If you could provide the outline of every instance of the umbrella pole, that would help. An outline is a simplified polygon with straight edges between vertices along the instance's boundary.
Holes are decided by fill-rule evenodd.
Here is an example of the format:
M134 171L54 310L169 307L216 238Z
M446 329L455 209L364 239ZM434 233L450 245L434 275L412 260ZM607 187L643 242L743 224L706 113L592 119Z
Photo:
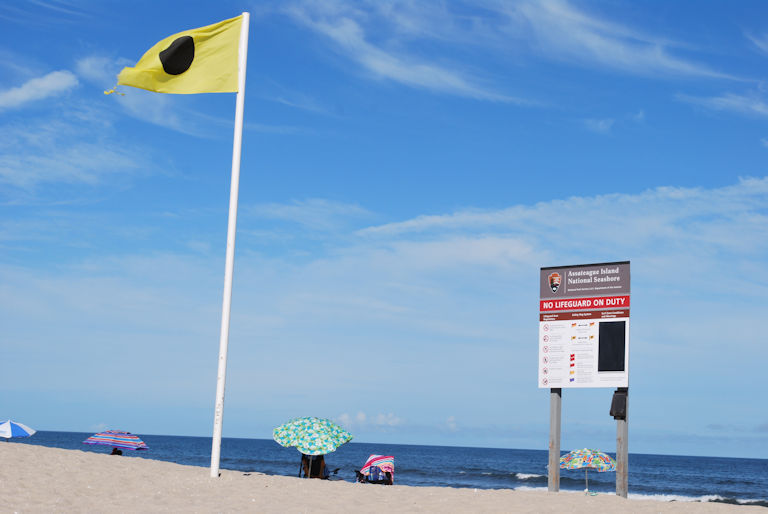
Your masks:
M586 488L585 489L585 493L588 493L588 468L585 468L585 484Z

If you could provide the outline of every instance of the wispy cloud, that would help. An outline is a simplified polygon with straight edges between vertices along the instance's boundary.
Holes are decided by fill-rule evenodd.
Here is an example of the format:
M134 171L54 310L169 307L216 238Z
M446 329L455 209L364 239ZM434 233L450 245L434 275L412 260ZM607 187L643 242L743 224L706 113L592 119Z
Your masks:
M343 412L337 418L360 438L428 427L430 433L467 433L466 419L474 419L468 405L481 393L489 404L508 402L509 390L516 391L515 408L545 415L540 396L530 389L535 381L535 335L536 276L541 265L631 259L633 268L633 380L650 395L661 384L679 379L679 362L710 371L715 379L689 400L694 407L760 384L759 363L768 358L765 347L754 335L754 319L760 319L768 286L762 276L768 248L768 177L746 179L722 188L655 188L641 193L559 198L536 204L513 205L503 209L468 209L354 230L360 211L333 208L336 229L319 233L325 244L307 257L269 248L256 253L241 240L230 343L238 353L229 370L241 407L255 401L253 391L273 389L274 427L290 412ZM217 333L220 304L219 258L199 253L197 249L147 255L128 246L124 254L91 256L66 266L0 265L0 312L4 312L4 334L25 341L12 349L27 356L47 346L51 336L66 342L26 378L55 377L109 337L133 347L138 354L152 352L153 359L141 365L142 374L170 383L193 404L206 394L196 377L209 372L208 350ZM135 384L136 369L91 368L63 382L75 390L88 391L94 381L111 378L135 395L155 389L157 380ZM378 366L395 373L379 396L361 385L369 376L372 350ZM304 224L303 203L325 205L317 200L270 206L266 213ZM659 405L681 399L648 396L636 406L639 419L652 419ZM697 423L700 430L714 422L707 410L691 421L671 409L663 424ZM73 230L50 230L44 235L64 241L76 243ZM93 222L93 230L120 231L120 224ZM724 332L740 351L722 352ZM252 216L244 216L240 226L246 231L259 224ZM12 368L5 377L10 385L22 376ZM481 415L486 426L496 422L492 412ZM445 369L462 369L446 382ZM408 403L416 389L423 401ZM13 234L27 232L24 227L8 227ZM338 396L344 396L345 410L338 409ZM319 389L306 386L317 381L324 385ZM307 243L295 237L297 247Z
M32 79L20 86L4 91L0 92L0 110L5 109L17 108L29 103L64 93L73 89L78 85L77 77L69 71L65 70L61 70L52 72L42 77Z
M75 3L61 0L28 0L30 3L40 7L54 12L60 15L85 16L85 13L77 7Z
M347 413L343 413L335 418L346 428L351 429L362 429L374 427L384 428L389 427L395 427L403 424L404 420L391 412L369 415L362 411L358 411L355 415L351 415Z
M107 176L115 179L136 172L146 164L142 156L148 154L129 143L114 141L111 125L115 115L102 108L98 102L80 102L71 100L62 104L57 104L56 108L4 117L0 127L0 192L13 192L14 202L36 202L34 195L40 186L56 184L61 185L72 185L76 184L94 186L102 183Z
M30 190L43 183L77 183L93 185L100 183L105 177L138 168L138 163L134 154L124 145L110 144L102 137L94 135L92 141L71 139L73 133L83 133L83 128L69 121L59 120L1 127L0 133L3 137L0 147L0 182L22 189Z
M594 132L602 134L606 134L610 133L615 121L614 119L610 118L604 119L588 119L584 120L584 124L587 129Z
M682 101L716 111L723 111L746 115L764 117L768 116L768 104L760 94L742 95L727 93L720 96L712 97L697 97L686 95L677 95L677 98Z
M755 35L751 34L746 34L746 37L761 51L768 54L768 34Z
M640 251L645 255L650 247L655 252L661 250L651 242L658 238L681 238L681 243L692 249L701 244L717 244L734 251L763 248L765 244L747 235L751 229L761 233L768 231L762 224L766 217L760 214L760 205L768 199L768 178L745 178L735 185L714 190L661 187L649 190L637 195L617 194L592 197L579 197L542 203L531 206L517 206L501 210L466 210L444 215L422 216L405 221L366 228L359 232L362 236L388 238L400 234L449 234L454 237L467 231L479 231L486 237L492 234L508 233L527 241L549 240L553 230L561 236L583 224L594 227L589 231L596 241L603 238L616 239L609 234L626 234L625 243L633 248L632 252ZM739 231L732 232L724 227L738 221ZM580 241L565 237L571 247L581 246ZM609 226L599 220L611 219ZM593 243L584 241L586 248Z
M329 109L313 96L287 87L267 77L261 79L257 79L261 85L269 88L273 92L261 95L269 100L293 108L313 113L322 114L326 115L330 113Z
M80 5L76 5L72 2L58 0L29 0L26 2L5 2L0 5L0 17L16 23L22 23L26 25L35 24L51 25L55 23L58 24L81 20L91 16Z
M94 55L79 59L76 63L76 70L79 75L90 82L99 84L103 88L108 89L116 83L117 73L121 67L130 64L124 60L117 60L102 56Z
M291 222L315 230L336 230L346 225L350 220L370 218L373 213L355 204L346 204L320 199L309 199L307 200L296 200L288 204L270 203L250 206L245 208L246 212L250 215L257 217Z
M286 8L285 12L298 22L330 40L336 49L354 61L374 77L390 80L412 87L488 101L524 104L531 103L530 101L501 93L493 88L478 81L469 70L461 70L462 66L455 62L448 66L439 64L435 61L421 57L401 46L372 43L367 26L375 26L376 22L387 21L386 17L371 20L368 14L361 11L354 6L335 2L325 4L309 3L296 3ZM395 21L402 25L405 17L390 16L389 21ZM394 10L396 4L389 4Z
M629 26L579 8L566 0L521 1L512 3L489 0L480 0L453 4L431 4L428 8L414 2L388 1L355 3L340 1L322 2L296 1L283 9L293 20L323 37L337 52L350 60L372 77L430 91L488 101L538 105L542 102L507 94L497 80L499 69L510 74L526 53L582 66L660 78L687 77L731 79L735 77L685 56L694 52L687 43L674 41L667 37L645 33ZM470 58L477 51L493 63L494 69L482 69L481 61Z
M531 33L533 46L548 56L588 65L594 65L642 75L674 75L719 78L734 78L712 69L703 64L673 55L670 49L676 45L664 38L645 34L632 28L600 17L578 9L565 0L546 0L542 1L530 1L509 5L499 5L498 9L509 15L511 30L520 29L520 20L524 20Z

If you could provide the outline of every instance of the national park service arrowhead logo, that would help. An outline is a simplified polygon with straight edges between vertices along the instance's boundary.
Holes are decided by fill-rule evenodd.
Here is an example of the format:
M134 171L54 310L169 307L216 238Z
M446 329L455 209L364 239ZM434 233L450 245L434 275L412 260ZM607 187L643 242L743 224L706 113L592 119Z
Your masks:
M554 272L548 275L549 285L553 293L556 293L561 283L561 276L558 272Z

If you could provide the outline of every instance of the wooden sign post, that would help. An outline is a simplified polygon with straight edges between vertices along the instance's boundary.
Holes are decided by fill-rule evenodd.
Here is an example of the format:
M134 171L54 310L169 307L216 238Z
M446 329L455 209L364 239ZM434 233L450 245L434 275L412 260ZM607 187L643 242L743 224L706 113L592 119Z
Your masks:
M627 446L628 432L626 409L628 391L630 303L630 261L540 268L538 387L550 390L550 425L548 471L548 491L559 492L560 480L559 462L560 458L562 388L618 388L612 401L611 414L617 421L617 447L616 494L627 498L628 456Z
M560 487L560 470L559 466L560 454L561 430L561 418L562 388L550 388L550 425L549 448L548 471L548 492L558 492Z
M628 422L627 418L628 414L628 388L619 388L616 393L624 396L622 401L623 405L622 411L618 417L614 416L617 422L616 451L616 495L627 498L628 494Z

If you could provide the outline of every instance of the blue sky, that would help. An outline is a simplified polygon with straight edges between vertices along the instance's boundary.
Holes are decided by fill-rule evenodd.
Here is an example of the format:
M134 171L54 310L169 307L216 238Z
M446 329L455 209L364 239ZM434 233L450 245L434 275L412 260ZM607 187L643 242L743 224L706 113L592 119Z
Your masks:
M768 286L768 87L768 27L762 2L418 2L382 1L162 3L31 0L0 4L0 413L41 430L89 431L107 427L148 434L210 435L212 431L235 95L161 95L123 87L124 96L104 95L122 66L131 65L154 43L171 34L251 11L241 182L224 437L271 438L271 429L293 416L314 415L340 420L359 441L547 449L549 394L537 388L538 271L541 266L631 260L630 452L768 457L768 415L762 397L768 348L764 327ZM562 447L615 448L615 422L608 416L611 389L564 390Z

